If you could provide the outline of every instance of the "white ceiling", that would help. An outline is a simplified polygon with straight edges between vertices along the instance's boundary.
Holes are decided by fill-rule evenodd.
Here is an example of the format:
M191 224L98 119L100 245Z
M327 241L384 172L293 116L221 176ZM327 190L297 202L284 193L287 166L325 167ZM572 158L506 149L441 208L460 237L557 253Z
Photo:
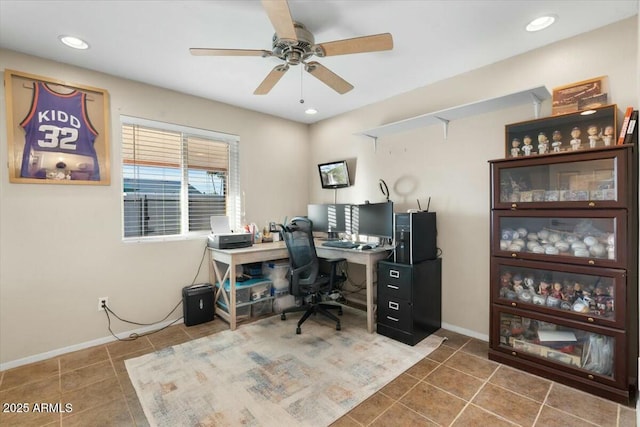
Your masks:
M208 47L270 50L274 29L260 1L156 1L92 0L88 1L18 0L0 0L0 47L62 62L306 123L311 123L555 42L638 14L638 0L555 0L551 1L489 0L333 1L289 0L291 15L314 34L316 43L388 32L393 35L394 47L392 51L314 58L356 87L341 96L296 66L291 68L268 95L256 96L252 92L280 60L276 58L246 57L196 57L189 53L189 47ZM557 15L556 25L537 33L528 33L523 29L529 20L545 14ZM92 46L87 51L76 51L61 44L57 37L63 34L84 38ZM314 106L320 112L314 116L304 115L304 108ZM305 103L301 105L301 90Z

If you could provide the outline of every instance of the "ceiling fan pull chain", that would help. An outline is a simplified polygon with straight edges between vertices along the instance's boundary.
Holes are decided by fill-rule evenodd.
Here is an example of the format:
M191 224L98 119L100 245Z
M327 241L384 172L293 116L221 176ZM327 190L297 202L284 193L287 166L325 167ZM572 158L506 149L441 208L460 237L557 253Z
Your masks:
M300 101L298 101L302 104L305 102L303 96L303 70L301 66L300 69L300 75L301 73L300 80Z

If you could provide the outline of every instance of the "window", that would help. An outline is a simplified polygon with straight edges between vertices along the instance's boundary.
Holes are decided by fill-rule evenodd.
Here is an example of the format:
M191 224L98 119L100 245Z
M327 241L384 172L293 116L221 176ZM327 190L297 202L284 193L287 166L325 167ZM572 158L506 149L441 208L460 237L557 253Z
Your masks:
M123 238L133 239L174 236L178 237L210 231L210 216L228 216L232 229L240 225L239 168L238 140L236 136L136 118L121 116L122 136Z

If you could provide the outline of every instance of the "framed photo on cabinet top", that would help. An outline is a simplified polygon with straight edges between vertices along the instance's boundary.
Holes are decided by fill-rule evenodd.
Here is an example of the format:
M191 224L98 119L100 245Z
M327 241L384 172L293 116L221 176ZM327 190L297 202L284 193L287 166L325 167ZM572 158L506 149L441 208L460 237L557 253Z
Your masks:
M107 90L5 69L5 79L9 168L10 182L18 183L66 184L110 185L109 145L109 100Z
M552 95L552 115L557 115L575 112L588 109L600 107L606 105L608 97L607 92L608 81L606 76L602 76L595 78L578 82L563 86L554 88Z

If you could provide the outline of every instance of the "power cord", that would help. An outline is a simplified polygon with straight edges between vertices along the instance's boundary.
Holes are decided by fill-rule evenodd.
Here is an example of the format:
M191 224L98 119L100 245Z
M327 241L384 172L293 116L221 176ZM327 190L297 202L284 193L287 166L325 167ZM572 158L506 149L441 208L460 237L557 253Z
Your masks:
M111 314L116 318L121 321L125 323L141 326L149 326L154 325L163 321L167 319L182 303L182 300L161 320L156 322L150 323L141 323L127 320L122 318L115 313L111 309L107 304L103 305L108 322L108 329L111 334L119 341L133 341L141 337L150 335L161 331L173 325L184 318L182 316L176 319L170 323L161 328L155 330L140 334L136 333L132 333L126 338L120 338L112 331L111 326L111 318L109 314Z
M182 300L179 300L175 307L162 319L156 322L148 323L140 323L124 319L117 315L108 305L103 303L103 308L104 308L108 323L108 329L112 336L116 338L119 341L133 341L141 337L151 335L166 329L184 318L182 316L178 318L161 328L141 334L136 333L132 333L126 338L120 338L111 330L111 319L110 314L122 322L139 326L151 326L164 321L182 304ZM192 281L190 286L194 285L200 272L207 250L207 245L205 244L201 259L196 273Z

